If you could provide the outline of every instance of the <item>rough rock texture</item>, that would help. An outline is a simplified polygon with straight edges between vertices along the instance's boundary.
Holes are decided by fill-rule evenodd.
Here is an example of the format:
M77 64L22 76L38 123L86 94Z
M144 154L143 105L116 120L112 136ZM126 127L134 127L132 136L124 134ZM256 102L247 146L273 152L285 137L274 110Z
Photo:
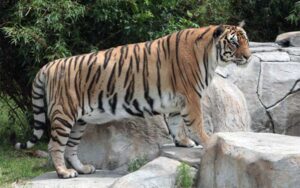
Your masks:
M111 188L152 188L156 187L169 188L173 188L175 185L177 170L177 168L181 163L178 161L164 157L160 157L150 162L141 168L137 171L124 176L116 181L115 182L112 186ZM196 171L193 167L193 173L195 176Z
M292 47L284 48L275 43L260 43L250 42L251 50L253 54L248 65L244 67L231 66L225 67L222 71L225 78L233 82L243 93L247 101L249 111L251 116L252 122L251 128L255 131L260 132L270 132L300 136L300 109L299 105L300 91L299 85L300 79L300 48L296 47Z
M251 118L248 109L246 100L243 94L238 87L233 84L229 81L222 77L227 77L227 74L229 74L229 70L218 69L216 74L212 81L211 85L207 89L203 97L202 101L202 107L204 114L204 125L206 130L208 134L219 132L246 131L251 131ZM168 123L173 133L176 133L176 130L180 129L179 125L180 125L181 118L178 114L177 116L168 117ZM193 130L187 127L184 127L186 133L194 140L200 142L197 136Z
M289 32L278 35L275 42L283 46L295 46L300 47L300 31L297 31L293 32Z
M95 165L98 169L107 169L112 170L117 168L127 170L128 164L131 160L141 157L151 160L158 156L160 145L172 142L169 135L167 128L161 116L155 116L147 122L143 119L140 118L124 120L120 122L116 122L102 125L89 125L86 130L79 147L79 157L83 163L87 163Z
M198 182L198 188L208 187L212 188L227 187L260 188L295 188L300 186L300 137L295 137L266 133L236 132L234 133L217 133L210 141L207 149L201 160L200 170Z
M180 161L185 163L196 168L198 168L200 163L201 156L203 155L203 148L195 147L190 148L180 147L176 147L173 145L165 145L163 146L162 146L160 155L166 157Z
M114 181L124 175L125 174L115 172L107 171L99 171L97 170L95 174L85 175L80 175L79 177L70 179L59 179L57 176L56 172L49 172L35 178L29 182L28 182L24 184L15 184L11 187L20 188L73 188L108 188L112 185Z

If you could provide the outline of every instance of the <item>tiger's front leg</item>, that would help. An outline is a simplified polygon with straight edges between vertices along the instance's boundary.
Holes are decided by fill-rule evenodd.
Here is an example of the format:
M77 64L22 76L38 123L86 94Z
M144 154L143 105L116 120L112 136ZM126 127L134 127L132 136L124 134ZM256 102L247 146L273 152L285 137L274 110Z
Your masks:
M209 137L206 132L204 127L203 120L203 115L202 111L201 104L200 102L195 102L193 103L186 103L186 105L181 111L181 115L185 125L188 126L192 126L192 128L198 135L200 139L201 143L201 145L205 147L208 141ZM199 101L199 99L196 99L192 101Z
M70 163L73 168L77 170L78 173L83 174L90 174L95 172L96 170L94 166L87 164L88 165L83 165L79 159L78 156L78 147L80 143L81 138L86 128L87 124L87 123L82 120L78 120L72 129L69 139L67 143L65 155L66 160Z

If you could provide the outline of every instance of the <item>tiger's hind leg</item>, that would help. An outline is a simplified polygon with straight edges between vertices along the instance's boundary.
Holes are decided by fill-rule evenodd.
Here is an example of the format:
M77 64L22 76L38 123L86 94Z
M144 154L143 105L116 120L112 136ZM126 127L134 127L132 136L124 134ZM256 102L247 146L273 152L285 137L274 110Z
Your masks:
M52 118L51 119L51 138L48 147L49 152L51 157L58 176L58 177L63 178L71 178L76 177L78 176L78 172L76 170L72 169L67 169L65 164L64 155L65 150L67 141L68 141L70 133L72 128L75 123L76 122L72 120L61 114L56 114L56 116Z
M87 125L85 121L80 120L76 122L71 132L69 139L67 143L65 155L66 160L67 160L78 173L83 174L90 174L95 172L95 167L91 165L83 165L79 159L78 156L77 152L79 143L82 136Z

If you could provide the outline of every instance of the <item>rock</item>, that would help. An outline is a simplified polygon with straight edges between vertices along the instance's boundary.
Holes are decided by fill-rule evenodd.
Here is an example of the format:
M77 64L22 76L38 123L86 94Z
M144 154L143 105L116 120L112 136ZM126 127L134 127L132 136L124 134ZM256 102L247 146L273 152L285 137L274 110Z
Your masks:
M171 188L175 187L176 178L177 172L177 168L181 163L175 160L166 158L164 157L159 157L152 161L147 164L138 170L134 172L124 176L116 181L115 182L111 187L112 188L140 188L138 187L149 188L159 187L166 188ZM197 171L193 168L191 168L193 175Z
M227 79L232 82L241 90L244 95L246 99L249 112L250 112L252 125L251 123L252 130L256 132L274 132L273 128L272 123L268 115L266 110L259 99L257 94L257 90L260 77L261 67L261 62L258 57L252 56L249 61L250 61L246 67L238 67L240 66L235 67L234 71L231 70L232 74L229 75Z
M204 121L206 129L209 133L223 132L244 131L251 131L251 120L247 105L246 100L243 94L239 89L239 88L227 80L217 75L216 75L212 81L212 84L208 88L204 96L202 101L202 105L204 113Z
M285 96L284 100L282 100L276 105L268 110L273 121L274 127L276 133L291 135L295 136L299 136L300 134L300 91L298 87L298 90L293 90Z
M290 61L290 55L289 57L288 53L284 52L259 52L261 53L256 53L252 55L258 57L261 61L265 61L278 62L285 62Z
M147 122L143 118L129 119L125 119L119 122L115 122L102 125L89 125L81 141L79 148L79 157L83 163L87 163L95 165L99 169L107 169L111 170L116 169L122 169L126 171L130 161L141 157L151 160L159 155L160 146L164 144L173 142L170 138L168 130L164 122L163 117L159 116L155 116Z
M295 83L300 77L300 72L295 70L300 70L300 64L296 62L287 62L283 63L279 62L266 62L262 64L260 78L258 89L258 93L261 100L264 105L268 108L276 104L277 102L282 100L292 89ZM299 119L300 122L300 116Z
M291 61L296 62L300 62L300 56L290 55Z
M76 178L66 179L59 179L57 176L56 172L49 172L37 177L26 183L22 184L14 184L13 187L18 188L24 187L29 188L96 188L94 187L101 188L108 188L112 185L114 181L123 176L124 174L116 172L108 171L102 171L97 170L95 174L84 175L80 175Z
M278 51L279 47L271 46L257 46L259 47L254 47L250 49L252 53L265 52L271 52Z
M279 45L273 42L249 42L249 44L250 48L261 47L277 47L275 48L280 47Z
M181 162L185 162L187 164L196 168L198 168L200 163L200 159L203 154L203 149L198 147L187 148L183 147L176 147L173 145L164 145L161 149L161 154L159 155L166 157L177 160Z
M300 56L300 48L298 47L290 47L288 48L281 48L280 51L286 52L290 55L293 55Z
M251 188L255 187L264 188L281 188L285 187L294 188L299 187L300 181L300 137L295 137L266 133L237 132L233 133L217 133L210 141L206 151L202 158L200 168L200 173L198 187L234 187Z
M296 31L292 32L289 32L281 34L277 36L275 42L281 45L282 46L293 46L300 47L300 31Z

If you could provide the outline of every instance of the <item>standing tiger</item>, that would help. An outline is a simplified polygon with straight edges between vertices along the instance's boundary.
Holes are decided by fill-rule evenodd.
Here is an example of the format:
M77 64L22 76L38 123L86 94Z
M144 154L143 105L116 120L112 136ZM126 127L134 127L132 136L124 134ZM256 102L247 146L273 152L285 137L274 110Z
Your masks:
M186 126L192 126L199 135L201 141L204 146L208 138L203 126L200 102L204 90L210 83L214 75L215 68L219 65L224 66L231 62L240 65L246 64L251 54L249 49L247 35L240 26L220 25L200 28L186 29L152 41L120 46L97 52L55 60L43 66L37 74L33 83L32 98L34 117L34 132L32 138L26 143L17 143L15 148L31 148L41 137L45 128L46 114L50 121L51 127L51 137L48 148L56 170L59 177L66 178L77 177L78 173L85 174L94 173L96 168L91 165L83 165L78 158L77 149L82 135L86 127L87 123L100 124L114 120L136 116L146 117L158 114L166 114L179 112ZM64 157L72 165L73 169L66 169Z

